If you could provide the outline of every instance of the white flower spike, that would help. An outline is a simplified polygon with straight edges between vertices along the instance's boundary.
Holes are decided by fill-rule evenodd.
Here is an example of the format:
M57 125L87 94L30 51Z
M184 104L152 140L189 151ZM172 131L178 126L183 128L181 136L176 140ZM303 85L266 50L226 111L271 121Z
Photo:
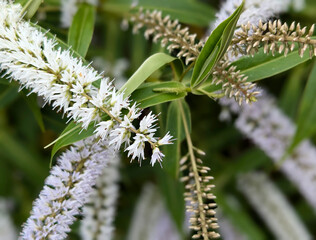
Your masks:
M131 101L127 98L124 99L123 94L116 91L109 79L103 77L95 71L92 67L84 65L81 59L77 59L71 55L70 51L61 49L56 47L57 43L55 40L49 39L41 32L20 18L21 9L20 5L11 4L3 0L0 0L0 70L4 70L6 75L12 79L20 82L22 86L43 97L45 101L52 104L53 108L64 111L68 117L76 122L81 123L84 129L88 128L90 124L96 124L95 134L103 140L110 139L110 144L119 149L122 144L125 143L126 150L133 159L137 157L139 162L145 158L144 153L145 142L148 142L153 151L165 142L154 136L156 129L155 123L158 119L154 114L150 113L140 121L140 128L138 129L133 125L133 121L141 115L141 110L137 108L135 104L131 106ZM99 89L92 84L97 81L101 81ZM104 115L108 115L111 119L101 120ZM135 139L134 145L130 138ZM122 113L127 110L126 116Z
M70 225L76 220L75 216L79 214L81 208L86 201L93 190L92 186L96 185L96 180L106 166L109 160L113 158L114 152L112 148L108 148L108 141L97 142L100 140L94 137L90 137L82 141L78 142L61 156L58 160L58 164L51 169L51 174L46 180L45 185L39 196L35 201L30 216L24 225L22 232L20 236L20 240L32 240L47 239L51 240L64 239L67 237L67 233L71 230Z

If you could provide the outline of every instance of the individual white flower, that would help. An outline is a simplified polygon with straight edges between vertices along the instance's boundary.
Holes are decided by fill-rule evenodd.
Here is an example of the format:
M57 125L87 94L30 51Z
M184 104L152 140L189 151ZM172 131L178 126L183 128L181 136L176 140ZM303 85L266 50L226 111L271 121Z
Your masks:
M150 133L148 134L156 132L155 125L154 123L157 121L157 118L151 111L148 115L143 118L140 122L140 126L139 128L140 132L145 134Z
M125 115L124 118L124 119L121 123L122 128L129 129L134 129L134 127L132 123L131 124L131 119L127 118L129 117Z
M153 167L154 165L157 161L160 163L162 162L162 159L165 155L158 149L160 148L154 148L153 151L151 159L151 163Z
M20 82L23 88L25 87L43 98L46 103L51 103L53 108L61 110L71 119L81 124L84 129L88 128L92 124L96 124L98 127L95 133L103 139L111 138L110 144L117 149L124 143L129 146L130 142L129 138L140 133L144 135L143 142L143 146L147 141L153 149L160 146L156 144L159 139L152 134L157 131L154 123L158 118L151 113L140 121L140 129L135 128L132 121L141 115L141 110L137 108L135 103L131 106L130 99L122 97L124 94L116 91L108 78L104 78L92 68L84 64L81 59L74 58L69 51L58 48L56 40L48 39L45 34L39 31L28 23L15 16L20 16L21 8L19 5L13 5L3 0L0 1L0 69L4 71L7 76ZM114 124L103 123L102 117L106 114L109 116ZM144 156L138 152L132 153L133 149L128 150L135 156ZM100 82L100 89L94 86L94 82ZM127 114L122 113L128 110ZM128 116L128 121L124 117Z
M113 145L116 150L118 150L123 143L126 143L126 145L129 145L130 141L130 132L126 131L126 129L124 128L116 128L111 132L110 137L113 139L110 141L110 145Z
M129 113L127 115L129 118L130 119L133 121L133 120L138 118L138 116L139 118L142 112L138 107L137 109L137 104L135 103L131 106L133 107L128 107L129 111Z
M309 240L313 238L304 226L302 222L297 215L295 211L288 202L284 196L268 178L264 173L254 172L239 176L238 187L242 191L253 207L259 214L274 235L276 239L284 240L288 239L297 240L295 239L305 240Z
M97 133L97 136L101 137L101 139L106 139L106 138L109 134L111 130L114 126L114 122L111 120L107 120L109 121L103 121L97 124L98 127L96 128L95 133Z
M110 105L111 103L112 108L110 112L112 116L114 116L116 118L120 118L121 113L122 109L127 109L129 105L129 101L127 99L123 99L123 95L121 94L117 94L114 88L112 91L111 101Z
M145 142L147 140L143 134L135 134L137 135L133 138L135 142L128 147L127 147L125 151L128 151L128 156L132 155L131 160L135 159L136 157L140 159L140 158L144 159L145 158L144 154Z
M158 145L163 145L172 144L172 137L169 132L164 136L164 137L159 140L158 141Z
M118 184L119 178L119 170L118 170L120 158L117 153L112 160L110 159L107 166L103 169L102 173L97 180L96 186L94 188L88 200L83 209L83 219L81 223L80 230L80 235L83 240L109 240L113 238L113 232L114 228L113 223L116 211L117 200L119 192L119 188Z
M63 239L67 237L67 234L70 230L70 226L76 219L76 215L80 214L80 209L87 200L98 177L109 160L113 158L114 150L108 147L108 142L104 141L99 141L92 137L86 139L77 143L67 151L62 154L57 161L57 165L52 168L50 176L46 179L44 188L40 193L38 199L35 200L30 216L24 225L20 237L21 240L42 239L47 239L51 240L58 239Z

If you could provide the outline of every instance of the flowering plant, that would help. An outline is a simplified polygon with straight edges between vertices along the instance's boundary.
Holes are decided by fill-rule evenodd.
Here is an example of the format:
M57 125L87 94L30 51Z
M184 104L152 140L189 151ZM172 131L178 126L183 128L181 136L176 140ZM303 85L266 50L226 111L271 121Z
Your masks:
M238 238L264 239L273 235L279 239L312 239L315 217L305 209L315 209L316 153L313 140L316 130L314 123L316 118L314 90L316 86L316 67L312 59L316 54L313 18L307 9L316 7L314 3L288 0L259 1L255 0L228 0L221 3L218 13L213 2L175 0L169 3L151 0L61 1L20 0L15 2L0 0L0 69L2 73L0 103L2 111L0 150L3 155L3 181L13 181L10 189L3 183L3 201L17 210L10 220L10 211L3 211L10 238L19 235L19 239L188 239ZM308 27L294 22L297 13ZM20 234L15 233L12 220L19 229ZM286 200L293 195L298 202ZM145 185L137 201L139 189ZM139 164L129 164L136 158ZM279 97L273 97L269 90ZM251 205L256 213L249 210ZM9 170L16 174L8 175ZM286 79L281 83L278 78Z

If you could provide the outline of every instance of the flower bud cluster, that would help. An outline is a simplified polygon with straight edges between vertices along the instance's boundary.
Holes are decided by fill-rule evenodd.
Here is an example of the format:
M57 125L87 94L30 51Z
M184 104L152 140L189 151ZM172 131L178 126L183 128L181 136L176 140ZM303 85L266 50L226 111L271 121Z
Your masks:
M133 15L130 19L134 23L133 30L135 34L140 28L145 27L145 36L147 40L151 35L154 42L161 41L161 45L164 47L166 46L170 53L178 49L177 58L184 57L186 64L188 64L196 59L198 55L204 44L201 40L196 44L196 34L190 34L188 27L182 28L177 20L171 20L169 16L163 17L161 11L153 10L155 11L144 11L141 9L137 14Z
M298 48L299 54L302 58L305 52L308 48L310 57L316 56L316 40L311 38L314 32L314 25L312 25L308 31L306 27L301 27L299 23L292 22L289 27L286 22L282 24L281 20L270 21L267 23L263 23L260 19L258 26L248 23L249 24L242 25L240 30L236 32L234 37L232 40L231 47L236 56L238 53L253 55L257 52L262 45L265 54L271 52L273 56L277 52L281 54L282 52L286 56L295 49Z
M180 161L181 166L179 170L183 172L183 176L180 180L185 183L185 189L184 198L187 203L186 206L187 213L190 213L189 222L190 226L188 227L193 230L195 234L191 237L194 239L201 239L199 238L208 239L219 238L220 236L215 230L219 227L217 221L215 209L217 205L214 200L216 198L212 191L215 185L210 183L213 179L213 177L208 175L210 168L203 165L202 159L197 158L195 162L188 160L188 156L184 156ZM205 155L204 151L202 154Z
M256 101L256 97L260 92L256 88L256 84L247 81L248 77L240 73L240 70L236 70L236 66L230 64L230 63L225 57L217 63L212 74L212 83L216 85L222 84L222 88L221 91L229 98L233 97L240 106L244 102L247 104Z

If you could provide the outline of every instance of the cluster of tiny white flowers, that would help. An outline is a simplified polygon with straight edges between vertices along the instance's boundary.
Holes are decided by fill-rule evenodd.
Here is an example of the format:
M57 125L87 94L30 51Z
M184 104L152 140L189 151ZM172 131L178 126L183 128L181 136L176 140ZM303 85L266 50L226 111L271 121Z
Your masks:
M236 128L255 143L260 148L276 163L279 163L290 145L295 131L295 124L285 115L284 115L276 105L274 98L262 90L262 95L257 102L251 105L245 105L240 108L237 103L229 99L221 99L220 104L225 108L239 115L235 123ZM281 166L282 171L298 188L301 193L316 211L316 149L311 142L306 140L301 143L293 152L293 153L284 160Z
M0 199L0 239L7 240L16 240L17 238L17 233L12 220L9 213L8 209L10 209L9 205L11 204L10 200L9 200L2 197Z
M76 13L78 9L78 5L83 2L96 6L98 5L98 0L62 0L61 3L61 14L60 19L62 27L68 28L71 24L73 19L73 17Z
M118 165L119 167L119 156L117 153L114 158L109 160L106 168L104 168L102 173L98 179L96 185L83 209L83 216L84 218L81 223L80 231L82 239L87 240L109 240L113 238L113 229L114 231L113 223L116 211L116 204L118 196L119 190L118 184L119 176Z
M109 159L113 158L114 152L112 148L108 148L108 142L102 141L96 144L99 140L93 137L90 137L82 141L76 143L59 157L56 165L52 168L50 176L47 177L44 187L35 201L30 216L23 227L20 239L26 240L35 239L42 239L59 240L67 237L67 233L71 230L70 225L75 221L76 217L80 212L80 208L85 204L96 182L97 177L101 174Z
M239 176L238 183L238 188L242 191L253 207L260 215L273 234L274 234L276 239L293 239L308 240L312 239L310 234L304 226L294 210L284 196L272 182L268 178L264 173L252 172Z
M178 240L183 239L175 226L174 222L171 219L167 211L162 198L157 189L154 185L147 183L143 188L141 195L137 203L136 208L133 215L127 238L127 240L137 240L141 239L152 240Z
M102 140L110 139L110 145L114 145L117 150L124 142L128 155L132 155L132 160L136 158L140 161L145 158L144 153L145 142L149 143L153 151L150 164L154 165L157 161L161 162L163 155L159 150L159 146L171 143L171 137L168 132L161 140L155 137L157 117L151 113L144 117L140 122L139 130L133 125L133 121L141 116L141 110L131 103L129 99L123 97L123 93L118 93L112 85L108 78L104 78L89 66L85 66L82 60L72 57L70 52L56 47L57 41L48 38L29 23L20 19L20 6L0 0L0 68L5 71L7 76L20 82L22 86L43 97L46 102L52 103L53 108L57 108L64 111L68 117L82 124L85 130L91 123L98 124L95 132ZM100 80L100 89L96 88L93 83ZM110 120L103 120L102 116L106 115L110 116ZM125 116L121 111L126 111Z

